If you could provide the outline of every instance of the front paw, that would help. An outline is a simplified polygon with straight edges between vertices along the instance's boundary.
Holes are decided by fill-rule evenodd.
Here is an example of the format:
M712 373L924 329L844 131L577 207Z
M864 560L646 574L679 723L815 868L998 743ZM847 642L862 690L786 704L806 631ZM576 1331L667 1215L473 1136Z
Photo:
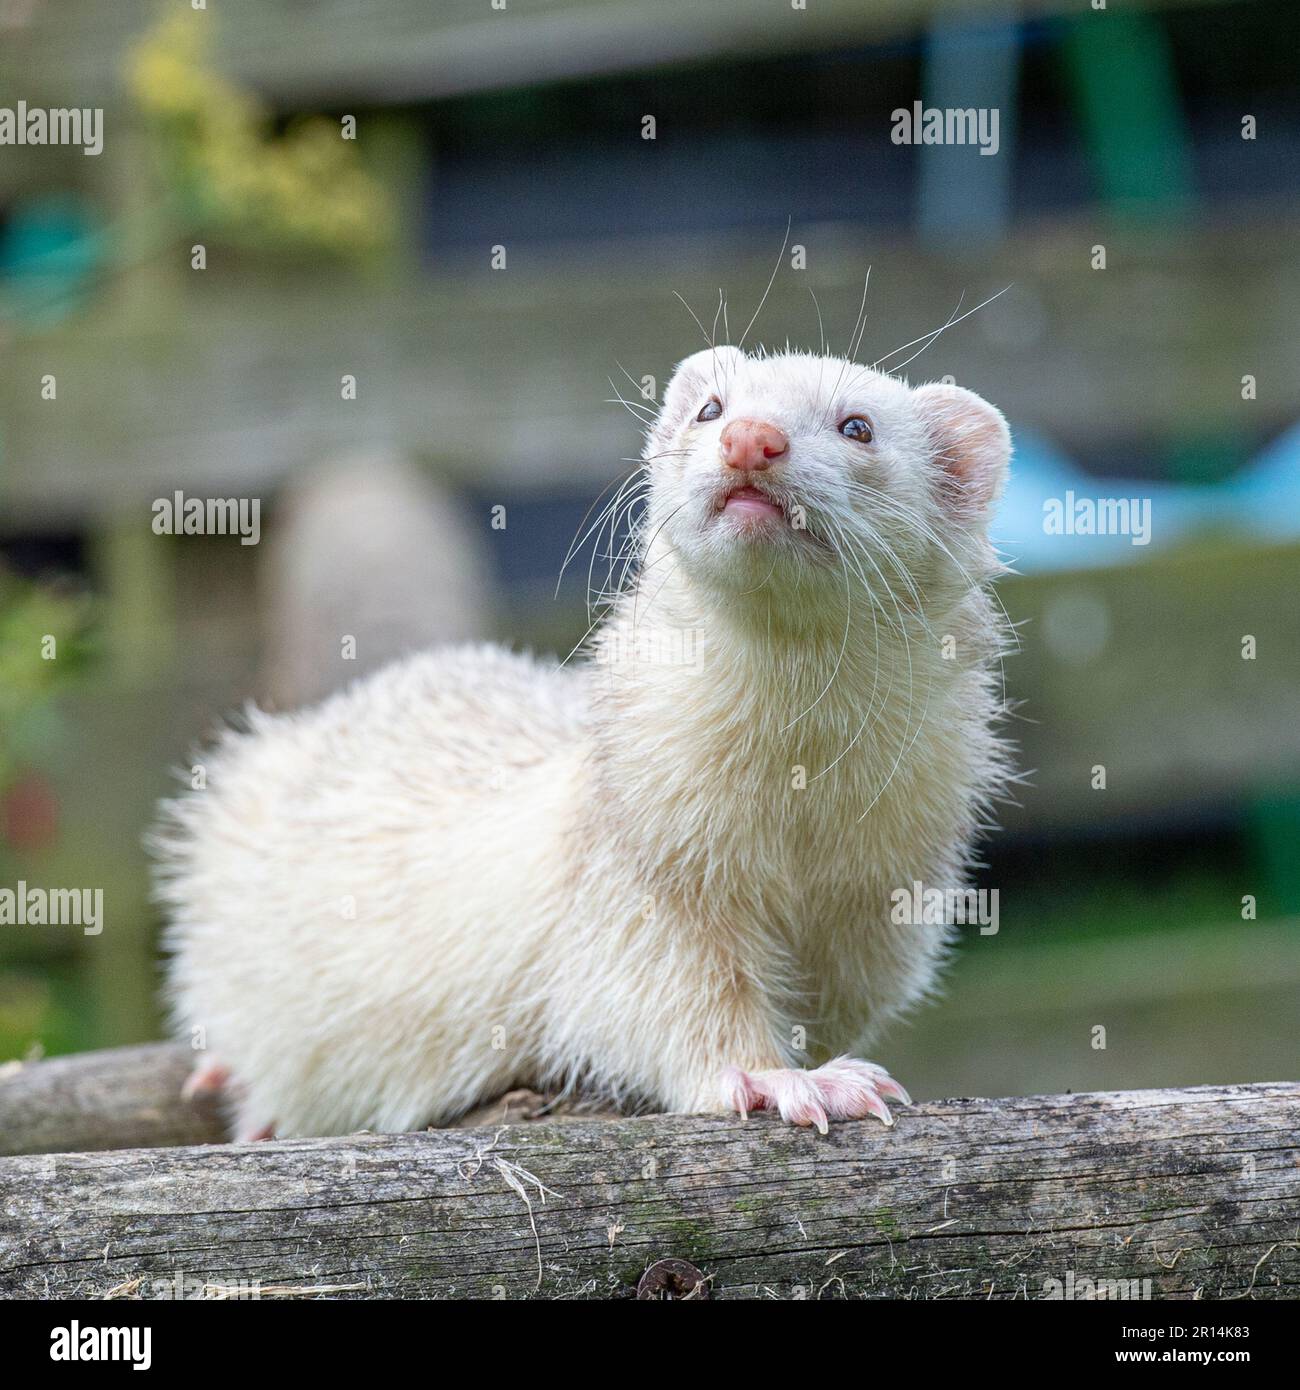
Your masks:
M843 1056L813 1070L787 1069L746 1072L734 1067L727 1068L722 1077L723 1100L727 1107L747 1116L751 1110L775 1109L789 1124L814 1125L825 1135L829 1119L855 1119L873 1115L889 1126L894 1120L884 1098L911 1103L906 1090L877 1065Z

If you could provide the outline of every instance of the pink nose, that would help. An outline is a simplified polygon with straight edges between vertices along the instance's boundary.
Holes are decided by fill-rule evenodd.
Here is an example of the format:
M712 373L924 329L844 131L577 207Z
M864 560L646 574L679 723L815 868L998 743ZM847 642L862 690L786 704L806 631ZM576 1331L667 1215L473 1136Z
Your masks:
M770 467L771 461L785 454L788 448L788 439L784 432L772 424L748 419L736 419L729 423L722 433L720 442L723 461L730 468L747 471L761 471Z

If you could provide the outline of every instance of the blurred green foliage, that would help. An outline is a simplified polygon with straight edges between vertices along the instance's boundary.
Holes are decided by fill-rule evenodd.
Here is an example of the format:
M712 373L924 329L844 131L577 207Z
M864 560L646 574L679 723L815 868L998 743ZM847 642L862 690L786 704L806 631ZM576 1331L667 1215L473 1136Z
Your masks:
M93 658L93 602L88 595L19 579L0 567L0 805L5 808L4 828L20 836L28 829L8 822L22 813L10 799L20 782L41 766L62 735L55 697L89 671ZM24 1056L34 1052L55 1053L93 1045L93 1023L82 973L71 958L43 956L31 962L7 959L0 980L0 1057ZM15 876L14 851L6 836L0 833L0 878L6 881ZM20 803L33 806L31 794Z
M206 61L211 19L187 10L169 16L145 36L128 59L127 83L155 135L167 186L175 192L181 216L218 229L231 240L261 250L314 250L342 256L363 256L385 248L393 235L394 217L386 189L361 166L355 144L343 138L340 123L317 115L296 120L280 135L273 134L271 115L256 97L219 75Z
M88 595L24 581L0 569L0 793L8 787L23 764L39 759L41 748L50 746L58 727L51 704L53 695L84 670L91 656L91 601Z
M41 961L38 965L7 965L0 979L0 1058L8 1059L58 1055L97 1047L95 1017L83 973L74 960Z

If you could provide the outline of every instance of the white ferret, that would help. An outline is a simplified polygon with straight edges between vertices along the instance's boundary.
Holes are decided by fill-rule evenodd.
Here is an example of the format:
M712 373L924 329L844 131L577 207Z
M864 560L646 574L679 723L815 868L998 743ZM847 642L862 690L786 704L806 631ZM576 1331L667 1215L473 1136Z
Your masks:
M247 732L229 732L209 760L208 787L170 803L156 843L159 894L169 909L170 989L178 1033L207 1045L194 1086L228 1086L240 1137L406 1129L442 1122L515 1086L572 1087L632 1105L686 1112L771 1108L798 1125L876 1114L907 1095L880 1067L848 1057L932 987L952 929L898 910L899 889L960 890L985 810L1009 777L994 673L1004 631L987 586L1000 568L986 534L989 513L1006 475L1011 441L1001 414L973 393L945 384L920 386L835 358L715 348L684 360L648 433L641 470L617 507L641 495L635 565L580 667L566 668L488 646L449 648L403 660L300 714L251 714Z

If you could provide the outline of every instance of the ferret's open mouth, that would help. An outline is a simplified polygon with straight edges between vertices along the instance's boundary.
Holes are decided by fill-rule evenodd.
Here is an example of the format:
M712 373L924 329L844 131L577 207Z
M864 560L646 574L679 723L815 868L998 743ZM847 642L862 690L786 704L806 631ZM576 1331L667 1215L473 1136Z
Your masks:
M791 510L780 499L753 485L743 485L721 495L716 500L715 519L730 518L733 534L756 541L765 540L776 541L778 537L786 537L807 548L810 553L834 558L836 551L825 538L815 533L805 518L803 507L790 502Z
M758 521L764 519L785 520L785 512L777 501L753 486L743 486L729 493L721 503L721 511L738 519Z

